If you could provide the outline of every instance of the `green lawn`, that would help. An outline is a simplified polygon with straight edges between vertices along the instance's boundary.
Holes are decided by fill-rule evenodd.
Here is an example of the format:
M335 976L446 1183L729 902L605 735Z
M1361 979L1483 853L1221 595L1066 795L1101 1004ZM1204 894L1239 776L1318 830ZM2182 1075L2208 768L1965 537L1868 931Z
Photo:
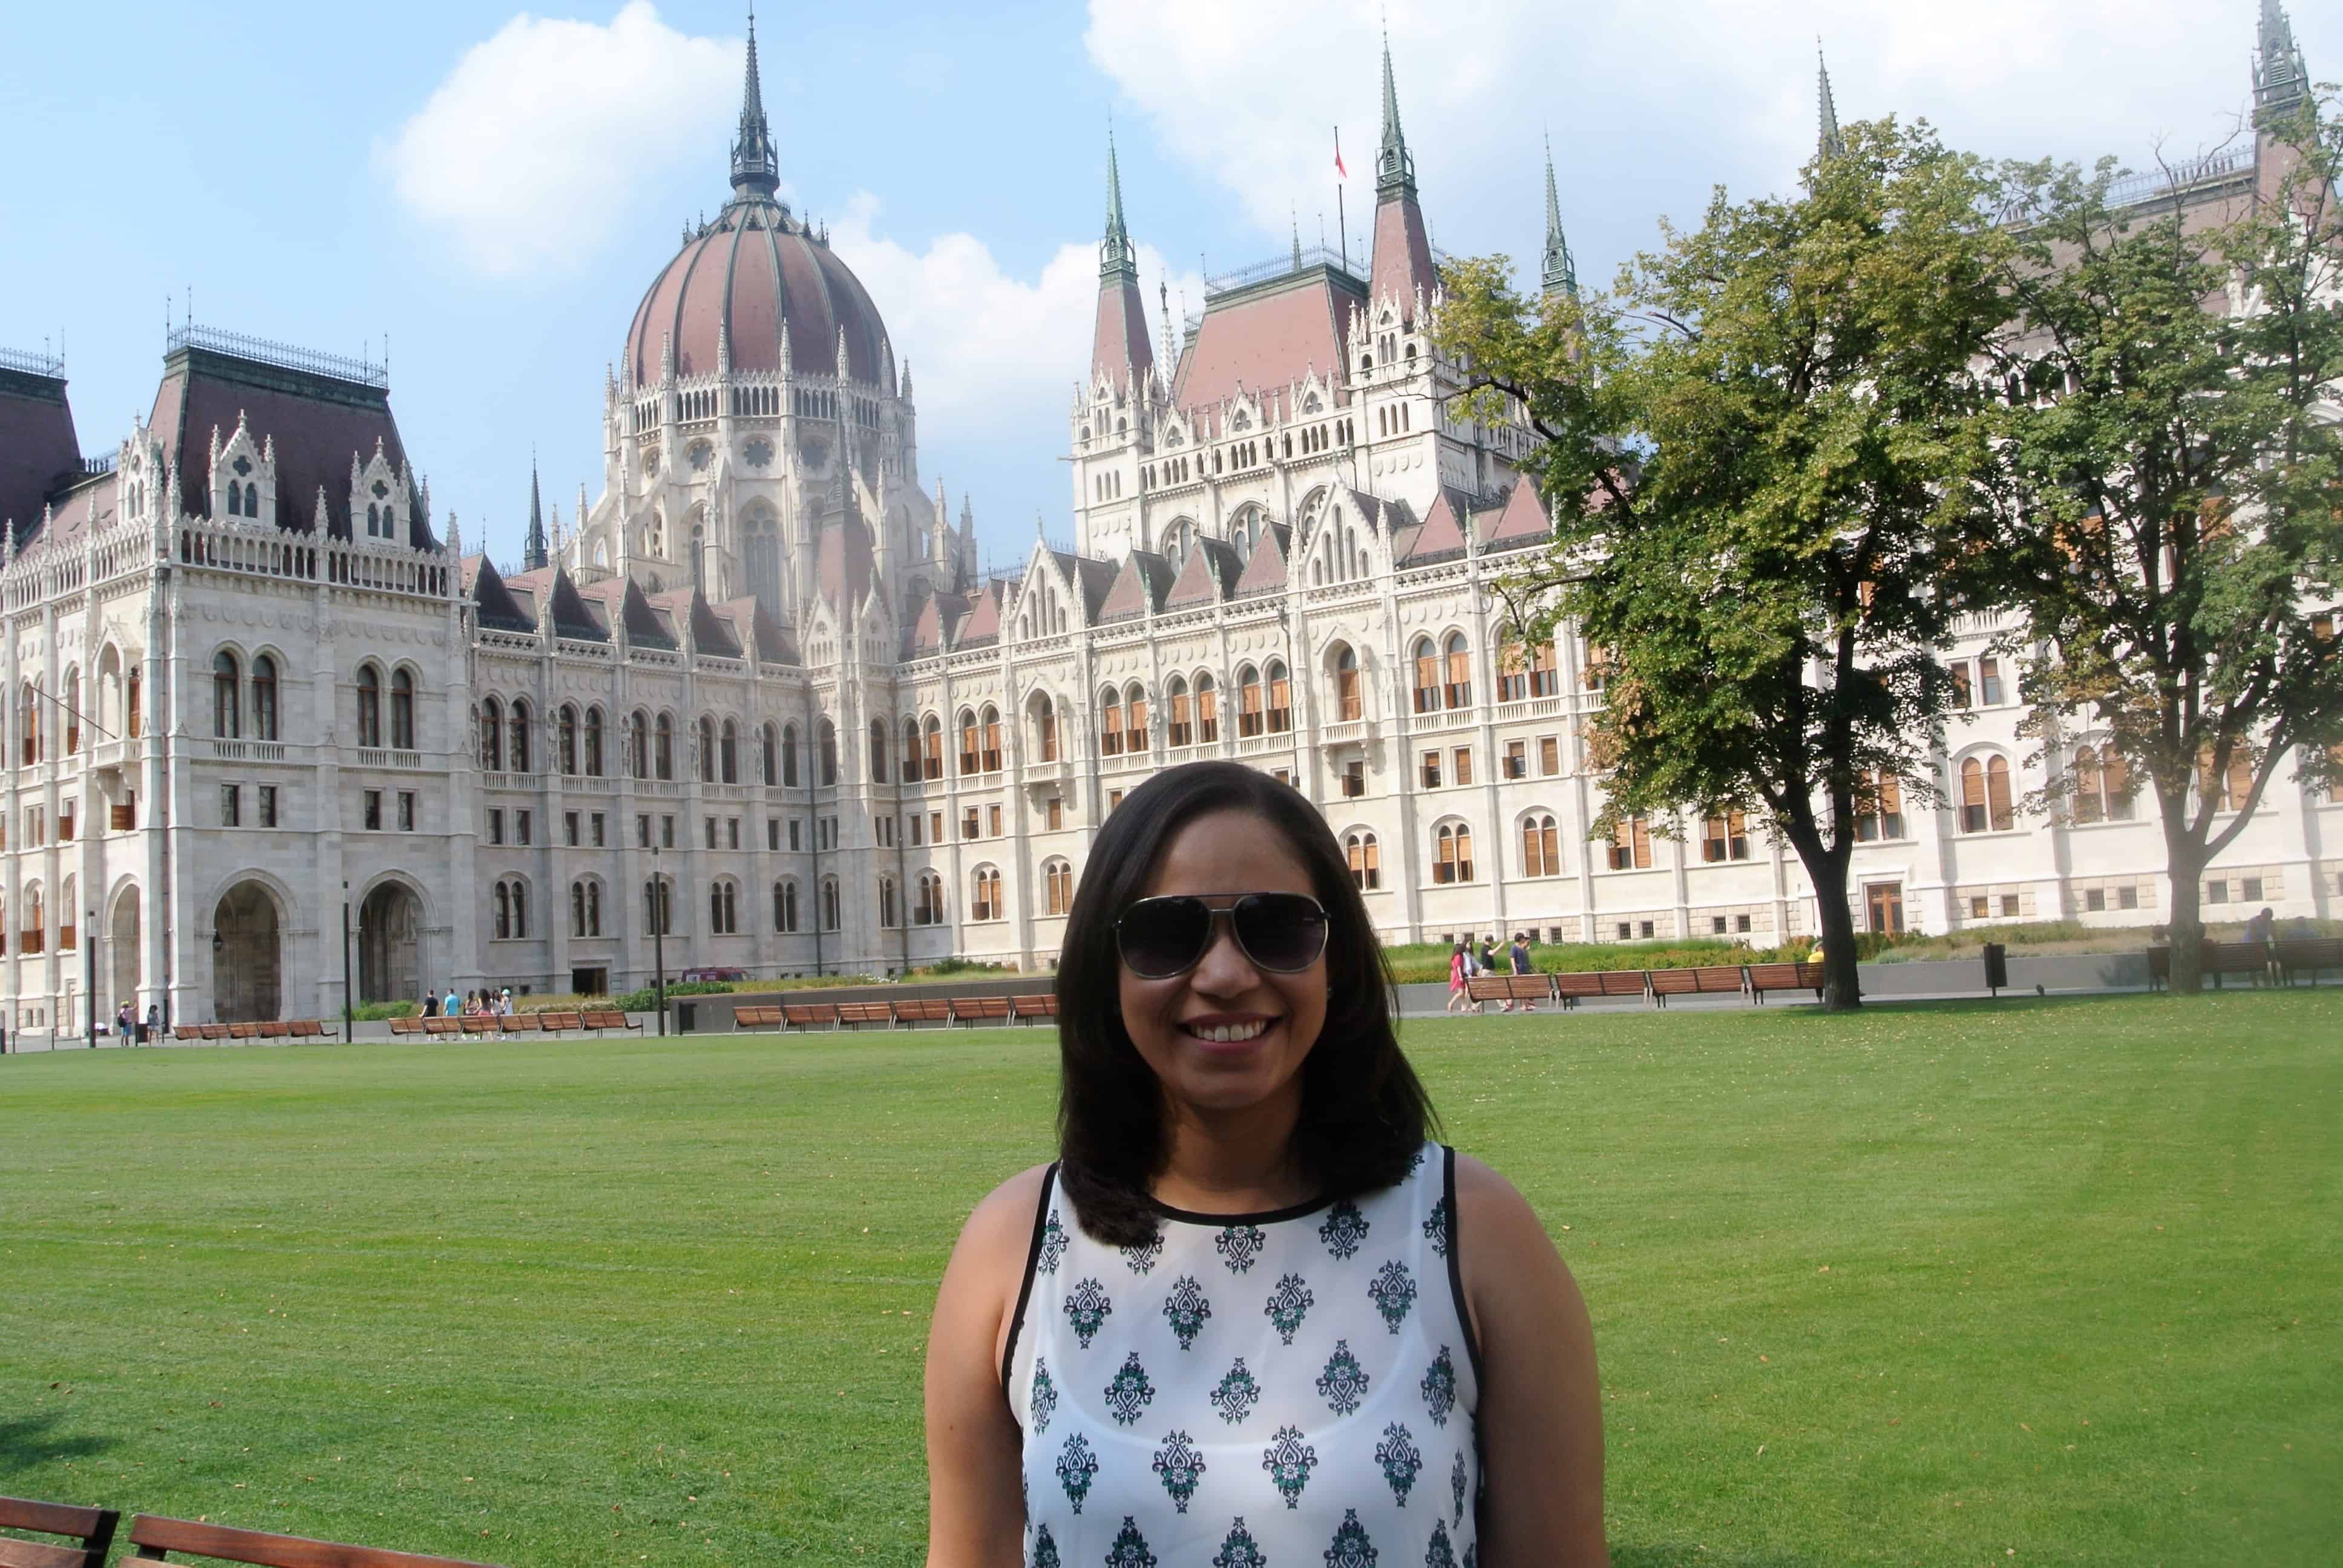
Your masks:
M960 1217L990 1183L1046 1153L1054 1082L1052 1040L1041 1033L110 1051L0 1060L0 1490L526 1564L920 1562L923 1527L919 1373L934 1282ZM2331 1561L2343 1523L2343 1248L2338 1248L2343 992L1882 1009L1848 1020L1789 1010L1426 1020L1406 1033L1457 1143L1510 1172L1544 1215L1592 1302L1605 1374L1611 1533L1619 1564L2311 1563Z

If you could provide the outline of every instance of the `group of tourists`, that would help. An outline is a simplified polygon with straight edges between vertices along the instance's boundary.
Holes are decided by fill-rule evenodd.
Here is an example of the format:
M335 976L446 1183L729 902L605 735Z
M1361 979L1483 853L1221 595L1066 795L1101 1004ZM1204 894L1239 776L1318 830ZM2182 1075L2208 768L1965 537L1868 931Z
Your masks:
M125 1001L118 1006L113 1022L113 1030L116 1039L128 1040L134 1045L146 1045L161 1028L159 1005L150 1004L143 1020L139 1018L132 1002Z
M443 999L427 993L421 999L420 1014L424 1017L510 1017L514 1011L513 995L509 986L502 989L486 988L458 995L451 986Z
M1482 937L1477 952L1470 937L1453 945L1450 965L1448 1012L1484 1012L1486 1004L1472 1000L1468 981L1484 976L1534 974L1530 949L1531 938L1527 932L1516 931L1502 960L1496 951L1493 937ZM1503 1012L1515 1012L1518 1003L1509 998L1499 1010ZM1518 1004L1519 1011L1535 1011L1535 1003L1524 1000Z

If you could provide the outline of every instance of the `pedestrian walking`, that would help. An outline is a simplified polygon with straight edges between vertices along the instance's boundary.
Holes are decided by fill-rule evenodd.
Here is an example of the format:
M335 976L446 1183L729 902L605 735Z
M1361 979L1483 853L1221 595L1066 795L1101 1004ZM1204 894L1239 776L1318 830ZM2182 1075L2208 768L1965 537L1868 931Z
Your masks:
M1453 1013L1462 1010L1470 1010L1471 1002L1469 994L1470 961L1466 946L1461 942L1453 946L1450 967L1450 993L1446 1011Z

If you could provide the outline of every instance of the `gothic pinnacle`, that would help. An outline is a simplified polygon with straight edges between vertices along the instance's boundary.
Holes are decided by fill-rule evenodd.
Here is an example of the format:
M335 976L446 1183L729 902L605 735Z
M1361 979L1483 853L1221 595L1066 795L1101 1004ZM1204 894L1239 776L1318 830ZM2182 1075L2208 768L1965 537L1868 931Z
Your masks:
M1379 197L1414 190L1413 162L1405 145L1399 112L1387 28L1383 39L1382 64L1383 115L1381 145L1377 163L1377 186Z
M760 78L752 6L749 11L742 105L737 136L731 150L731 181L737 199L771 198L778 187L778 162L761 95Z
M1821 38L1817 36L1818 95L1818 155L1825 157L1841 156L1845 150L1839 126L1831 84L1823 53Z
M1574 259L1562 227L1556 183L1549 136L1545 150L1545 241L1543 258L1543 288L1549 297L1560 292L1574 298L1579 292Z

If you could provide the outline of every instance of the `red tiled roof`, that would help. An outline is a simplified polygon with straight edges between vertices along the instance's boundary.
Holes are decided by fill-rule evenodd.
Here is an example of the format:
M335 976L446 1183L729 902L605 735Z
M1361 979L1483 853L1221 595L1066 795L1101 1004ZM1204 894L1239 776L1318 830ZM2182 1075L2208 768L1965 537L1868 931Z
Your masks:
M0 368L0 523L13 523L20 534L39 522L46 498L69 476L77 471L80 453L64 380Z
M556 578L556 625L559 625L562 590L567 588L587 604L599 608L598 618L605 626L622 620L629 640L655 648L672 649L679 646L667 623L650 604L639 587L631 578L612 578L581 588L574 587L564 571Z
M1421 528L1405 539L1395 544L1394 556L1402 563L1464 552L1466 545L1463 521L1470 513L1470 502L1460 494L1443 487L1435 497Z
M1208 307L1195 341L1182 357L1172 395L1175 406L1191 410L1206 407L1240 393L1282 388L1314 372L1335 382L1337 403L1349 401L1340 377L1344 366L1343 324L1357 293L1332 270L1319 266L1292 276L1281 286L1268 286Z
M980 587L967 616L962 620L952 639L955 648L998 640L1002 618L1002 598L1005 592L1004 585L996 580Z
M1536 494L1536 485L1525 478L1515 482L1483 537L1484 542L1493 546L1549 538L1553 530L1552 520Z
M1134 552L1124 562L1110 591L1099 606L1095 619L1103 622L1131 618L1144 614L1151 600L1148 579L1138 558L1140 552Z
M1290 529L1284 525L1273 524L1264 529L1234 588L1234 598L1281 590L1288 585L1287 551L1290 540Z
M1421 209L1413 195L1401 195L1380 202L1376 212L1370 299L1376 303L1392 294L1400 301L1403 319L1413 316L1415 292L1420 283L1428 300L1437 282Z
M1201 538L1182 565L1177 579L1162 602L1166 609L1222 602L1242 573L1242 565L1232 548L1221 538Z
M1102 282L1099 295L1094 332L1092 380L1103 375L1118 388L1128 388L1134 380L1143 381L1153 367L1152 350L1148 333L1143 307L1135 280L1126 277L1118 285Z
M751 597L724 601L710 608L729 624L736 640L743 646L754 646L759 661L769 663L798 663L798 653L787 626L766 614L759 601Z

